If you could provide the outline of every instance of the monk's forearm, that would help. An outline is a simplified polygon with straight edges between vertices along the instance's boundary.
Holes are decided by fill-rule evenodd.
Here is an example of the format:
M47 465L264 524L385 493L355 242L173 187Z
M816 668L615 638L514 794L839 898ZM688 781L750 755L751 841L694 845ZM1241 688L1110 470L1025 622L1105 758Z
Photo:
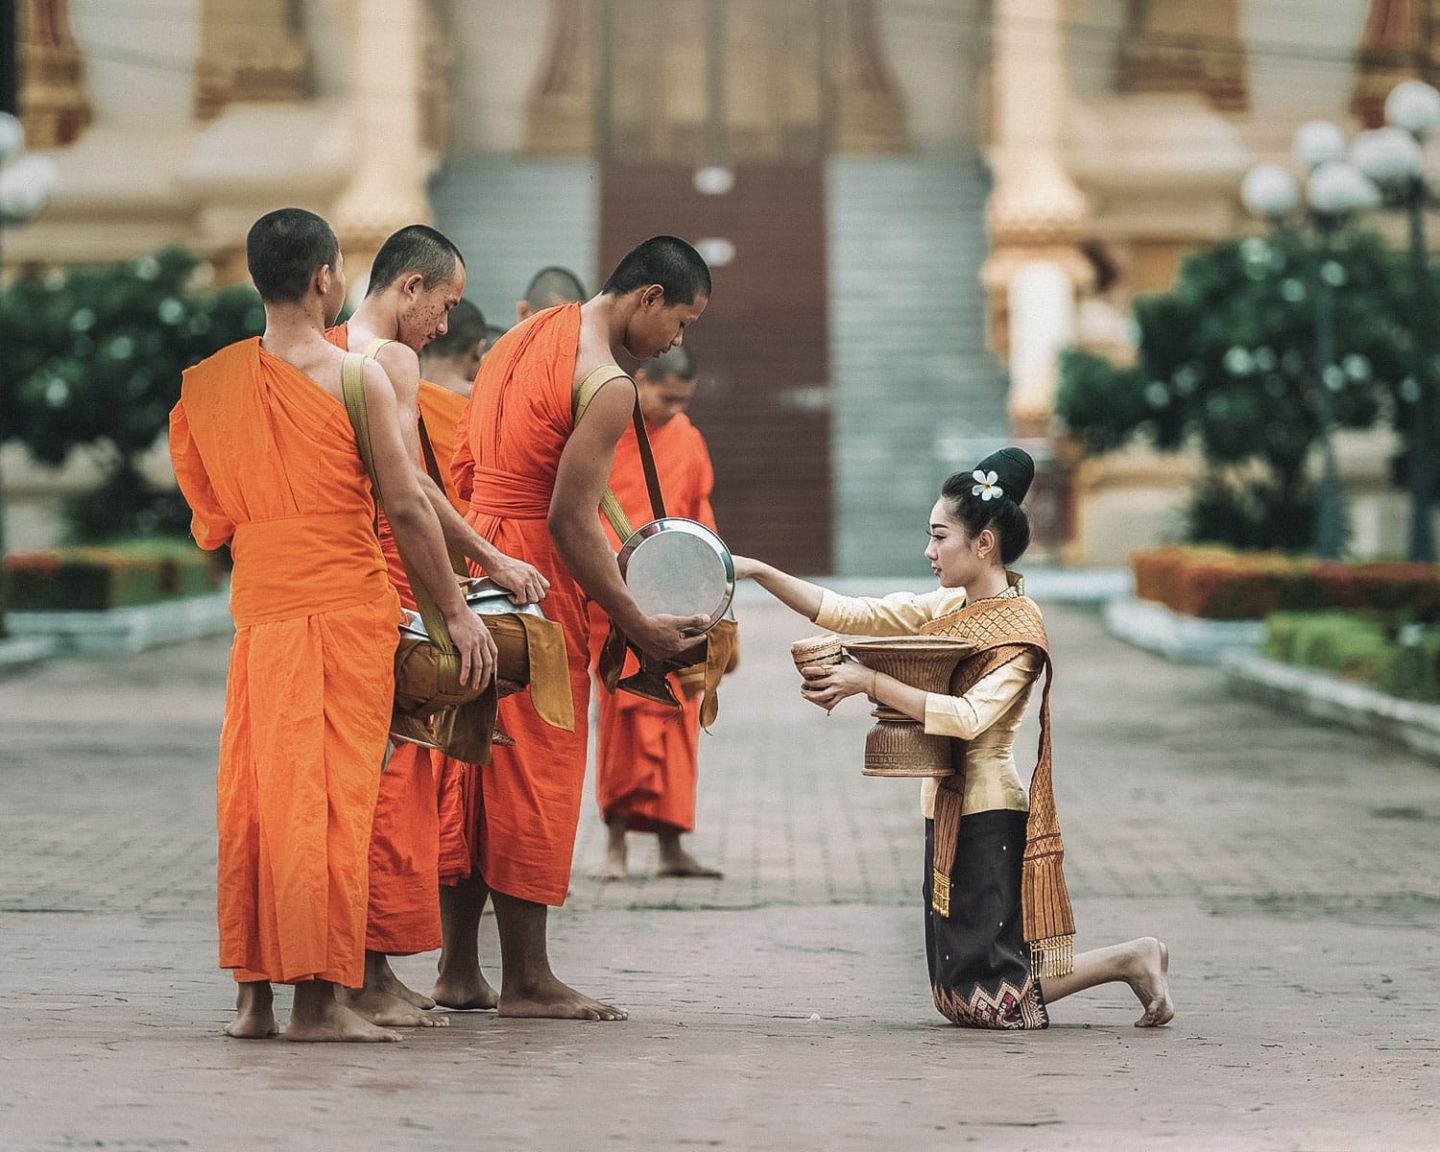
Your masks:
M439 521L447 549L473 560L483 569L488 571L501 556L500 552L465 521L433 479L426 475L422 481L422 488Z
M413 503L407 502L397 508L387 508L386 512L394 538L409 572L424 585L447 620L463 615L468 611L462 591L448 560L444 536L439 522L425 501L418 499Z
M812 621L819 615L825 590L819 586L800 579L766 564L758 564L752 578L768 592L793 610L804 615Z
M615 556L593 510L589 515L578 515L572 510L552 508L549 518L549 526L558 551L568 569L590 598L596 601L622 631L632 638L638 636L646 618L626 588L620 575Z

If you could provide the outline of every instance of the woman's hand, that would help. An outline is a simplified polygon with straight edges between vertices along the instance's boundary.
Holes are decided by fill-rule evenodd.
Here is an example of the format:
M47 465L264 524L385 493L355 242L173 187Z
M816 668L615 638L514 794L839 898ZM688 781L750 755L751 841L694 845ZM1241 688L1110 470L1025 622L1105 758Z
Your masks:
M810 678L812 671L820 670L814 667L801 670L806 677L801 690L804 698L829 712L842 700L853 695L870 693L875 687L876 673L854 660L847 659L841 663L824 668L824 674Z
M750 558L732 554L732 560L734 567L736 580L752 579L757 577L766 566L762 562Z

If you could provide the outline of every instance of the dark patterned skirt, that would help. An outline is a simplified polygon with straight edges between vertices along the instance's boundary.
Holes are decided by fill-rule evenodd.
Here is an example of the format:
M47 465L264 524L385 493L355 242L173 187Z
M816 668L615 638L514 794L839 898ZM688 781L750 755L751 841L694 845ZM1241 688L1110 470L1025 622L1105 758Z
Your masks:
M962 816L959 830L948 917L939 915L932 908L933 821L926 820L924 884L927 959L936 1008L957 1026L993 1029L1035 1029L1048 1027L1048 1017L1039 985L1032 977L1029 949L1023 938L1021 907L1021 868L1026 839L1026 812L993 810Z

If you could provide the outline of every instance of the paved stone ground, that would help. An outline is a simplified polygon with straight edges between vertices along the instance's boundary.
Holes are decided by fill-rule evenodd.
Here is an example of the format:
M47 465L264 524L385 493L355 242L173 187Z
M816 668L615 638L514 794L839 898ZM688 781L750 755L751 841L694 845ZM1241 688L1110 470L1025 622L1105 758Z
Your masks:
M560 974L632 1009L629 1024L521 1023L473 1013L395 1046L312 1048L222 1039L232 989L213 965L213 765L226 645L214 641L110 661L57 661L0 687L0 1150L702 1148L1390 1149L1440 1147L1440 772L1404 754L1225 696L1215 672L1174 667L1114 643L1087 612L1055 608L1057 784L1082 947L1149 932L1170 941L1177 1021L1158 1033L1132 1029L1138 1007L1125 989L1099 989L1053 1007L1051 1031L1017 1036L954 1030L930 1006L921 945L919 816L915 785L860 777L864 711L854 702L829 718L799 703L786 643L812 629L768 604L742 604L746 664L725 690L720 723L703 745L698 853L727 870L724 882L635 881L605 886L584 877L602 847L593 807L581 827L574 897L551 923ZM416 986L426 986L433 956L398 964Z

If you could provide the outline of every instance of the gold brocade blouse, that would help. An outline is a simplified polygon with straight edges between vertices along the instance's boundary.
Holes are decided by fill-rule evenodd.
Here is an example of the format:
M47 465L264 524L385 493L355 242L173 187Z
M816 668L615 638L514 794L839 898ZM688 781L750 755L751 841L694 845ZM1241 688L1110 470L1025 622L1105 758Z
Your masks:
M927 734L947 736L968 741L963 807L965 814L998 809L1028 811L1028 796L1015 766L1013 743L1043 663L1038 655L1030 651L980 680L963 697L927 693L924 729ZM927 623L965 605L965 590L941 588L927 594L898 593L882 598L843 597L826 590L816 620L818 626L843 635L915 635ZM932 819L937 779L925 779L922 791L922 809L926 819ZM1016 580L998 599L1023 595L1023 581Z

